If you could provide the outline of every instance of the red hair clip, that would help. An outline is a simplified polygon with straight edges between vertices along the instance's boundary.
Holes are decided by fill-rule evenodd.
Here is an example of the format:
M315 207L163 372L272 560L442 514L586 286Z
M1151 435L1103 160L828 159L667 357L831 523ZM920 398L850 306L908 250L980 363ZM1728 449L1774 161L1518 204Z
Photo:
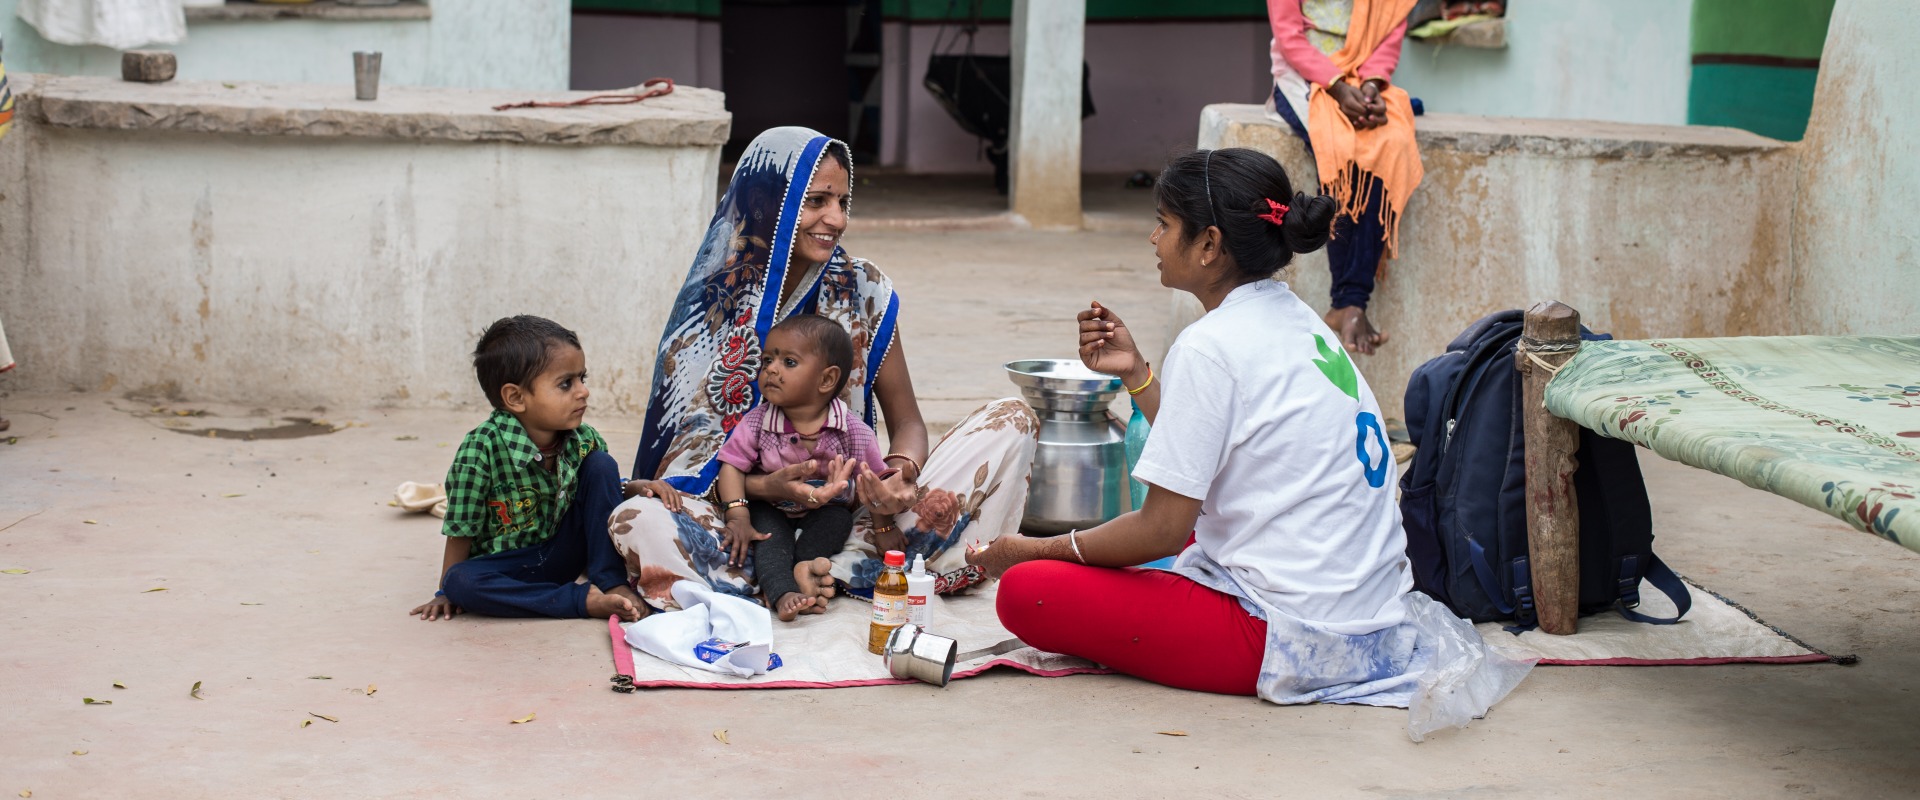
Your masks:
M1265 199L1271 209L1270 213L1257 214L1258 218L1268 221L1277 226L1283 225L1285 216L1289 210L1290 206L1279 203L1271 199Z

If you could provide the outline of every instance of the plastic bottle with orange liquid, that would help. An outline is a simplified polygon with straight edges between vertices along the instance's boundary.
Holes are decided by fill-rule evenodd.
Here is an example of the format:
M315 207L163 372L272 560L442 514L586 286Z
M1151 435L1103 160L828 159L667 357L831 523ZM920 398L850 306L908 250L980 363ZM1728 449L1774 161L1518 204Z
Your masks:
M905 561L904 552L890 549L884 556L885 569L876 579L873 594L873 609L869 637L869 649L874 655L883 654L888 640L894 630L907 621L908 598L908 578L904 571Z

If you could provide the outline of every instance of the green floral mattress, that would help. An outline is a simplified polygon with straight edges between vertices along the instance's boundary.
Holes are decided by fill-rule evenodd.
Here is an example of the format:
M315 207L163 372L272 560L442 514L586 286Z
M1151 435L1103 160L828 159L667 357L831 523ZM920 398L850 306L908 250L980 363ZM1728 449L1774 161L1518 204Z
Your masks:
M1920 551L1920 387L1920 336L1797 336L1590 342L1548 384L1545 403L1552 413L1607 436L1632 441L1673 460L1716 472L1824 511L1860 529Z

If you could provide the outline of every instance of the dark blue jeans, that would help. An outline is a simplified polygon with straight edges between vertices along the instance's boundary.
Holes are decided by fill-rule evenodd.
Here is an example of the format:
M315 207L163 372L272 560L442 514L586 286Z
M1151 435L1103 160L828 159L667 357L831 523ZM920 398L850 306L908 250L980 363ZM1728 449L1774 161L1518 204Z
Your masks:
M1375 177L1368 188L1368 205L1358 220L1344 215L1337 216L1332 239L1326 244L1331 275L1331 308L1351 307L1366 308L1375 285L1376 272L1385 248L1385 228L1380 219L1383 190L1381 181ZM1285 98L1276 86L1274 93L1275 109L1312 152L1312 145L1306 126L1295 114Z
M466 611L491 616L585 618L588 585L574 583L584 570L592 586L604 591L627 584L626 569L608 534L607 521L613 509L623 500L619 468L608 452L598 451L588 454L577 474L575 498L562 517L554 534L543 543L475 558L454 565L443 578L442 589L449 601Z

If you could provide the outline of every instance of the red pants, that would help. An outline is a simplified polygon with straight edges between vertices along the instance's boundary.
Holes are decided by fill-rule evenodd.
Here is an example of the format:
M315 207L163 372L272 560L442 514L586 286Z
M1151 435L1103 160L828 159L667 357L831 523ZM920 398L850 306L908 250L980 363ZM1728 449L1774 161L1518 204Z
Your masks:
M1127 674L1177 688L1236 695L1253 695L1265 649L1266 623L1248 614L1235 597L1209 589L1187 578L1161 570L1100 568L1058 561L1034 561L1017 565L1004 574L998 589L997 609L1002 625L1029 645L1045 651L1080 656Z

